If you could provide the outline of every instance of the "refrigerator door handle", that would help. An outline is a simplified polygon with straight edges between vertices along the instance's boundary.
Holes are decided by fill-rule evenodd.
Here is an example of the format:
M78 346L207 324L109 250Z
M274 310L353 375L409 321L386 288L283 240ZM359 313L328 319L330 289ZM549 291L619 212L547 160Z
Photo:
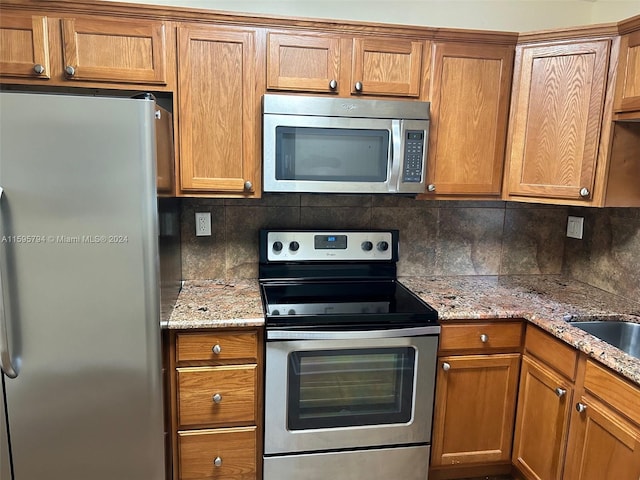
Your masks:
M4 291L2 277L2 271L0 268L0 369L10 378L17 378L17 373L12 364L9 349L6 321L4 299ZM0 207L3 197L3 189L0 185ZM1 217L1 209L0 212L0 225L2 224Z

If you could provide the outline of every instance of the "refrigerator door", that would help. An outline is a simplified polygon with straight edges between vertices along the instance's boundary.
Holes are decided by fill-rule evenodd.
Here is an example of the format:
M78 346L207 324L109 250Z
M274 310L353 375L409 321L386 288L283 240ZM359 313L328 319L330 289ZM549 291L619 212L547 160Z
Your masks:
M165 476L159 311L158 240L155 174L154 103L142 100L8 93L0 95L0 185L4 190L0 219L0 255L9 349L17 378L4 378L14 480L163 480Z

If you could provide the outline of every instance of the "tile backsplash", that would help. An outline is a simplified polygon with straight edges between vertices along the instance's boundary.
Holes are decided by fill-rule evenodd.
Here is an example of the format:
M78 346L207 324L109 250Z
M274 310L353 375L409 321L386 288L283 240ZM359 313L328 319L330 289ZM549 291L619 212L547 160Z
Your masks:
M640 286L640 208L616 208L602 209L570 208L568 214L585 217L583 240L566 238L563 273L606 291L626 297L639 302Z
M232 279L257 277L258 245L258 229L263 228L310 228L329 229L352 228L393 228L400 230L400 259L398 265L399 275L484 275L511 274L556 274L562 272L566 222L569 207L561 207L499 202L455 201L417 201L411 198L396 196L346 195L266 194L261 200L207 199L184 199L182 210L183 279ZM212 212L212 237L195 237L194 212Z

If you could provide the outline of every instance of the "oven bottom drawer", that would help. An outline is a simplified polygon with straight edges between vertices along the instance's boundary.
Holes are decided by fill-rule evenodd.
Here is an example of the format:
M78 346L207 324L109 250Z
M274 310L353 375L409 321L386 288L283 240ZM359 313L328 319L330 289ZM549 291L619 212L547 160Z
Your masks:
M272 457L264 457L264 471L263 480L297 480L301 479L310 480L357 480L361 479L374 480L389 480L393 479L412 480L427 480L430 451L430 445L421 446L386 448L352 451L304 454Z

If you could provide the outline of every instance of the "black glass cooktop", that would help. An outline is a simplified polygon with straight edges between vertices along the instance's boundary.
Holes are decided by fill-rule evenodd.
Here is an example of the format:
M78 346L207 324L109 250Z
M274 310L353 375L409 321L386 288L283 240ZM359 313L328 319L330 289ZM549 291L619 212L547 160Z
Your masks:
M261 284L261 291L265 309L267 327L330 327L361 328L365 327L390 328L437 325L437 312L401 284L394 280L334 281L302 281L270 282Z

